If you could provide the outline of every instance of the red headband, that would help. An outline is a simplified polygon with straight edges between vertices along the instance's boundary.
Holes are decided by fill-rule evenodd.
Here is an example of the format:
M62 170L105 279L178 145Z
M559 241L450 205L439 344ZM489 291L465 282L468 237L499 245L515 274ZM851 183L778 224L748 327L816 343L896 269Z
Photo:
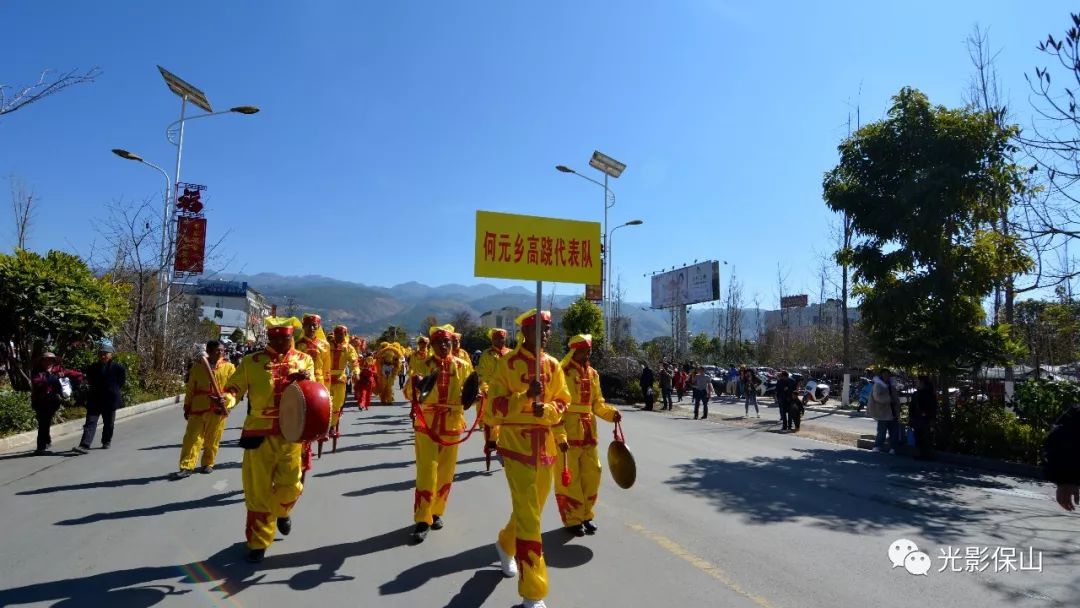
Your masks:
M271 337L282 336L292 336L294 332L294 328L291 326L283 326L279 327L272 327L267 329L267 335Z
M321 316L314 314L310 314L303 317L303 323L306 324L310 322L317 326L321 326Z
M528 327L535 326L536 318L537 315L534 313L528 317L523 320L521 324L523 328ZM551 322L551 315L549 311L544 311L541 313L541 317L544 322Z
M440 329L434 332L431 337L432 340L451 339L453 335L452 332Z

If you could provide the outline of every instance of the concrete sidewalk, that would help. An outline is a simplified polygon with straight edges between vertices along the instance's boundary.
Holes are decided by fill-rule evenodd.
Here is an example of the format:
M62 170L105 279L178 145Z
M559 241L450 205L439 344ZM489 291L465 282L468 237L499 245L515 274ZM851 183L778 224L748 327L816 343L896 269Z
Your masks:
M115 418L117 423L123 420L160 409L168 406L181 403L182 394L153 401L134 405L117 410ZM0 454L28 446L36 445L37 429L1 438L0 439ZM53 425L50 432L54 442L58 439L81 433L85 420L72 420L59 424Z

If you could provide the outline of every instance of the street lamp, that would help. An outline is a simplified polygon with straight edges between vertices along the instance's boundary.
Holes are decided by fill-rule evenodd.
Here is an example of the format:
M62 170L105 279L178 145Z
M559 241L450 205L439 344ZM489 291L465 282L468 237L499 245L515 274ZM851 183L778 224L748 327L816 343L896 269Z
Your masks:
M613 235L618 229L629 226L636 226L644 224L643 220L638 219L634 219L615 227L606 235L605 239L608 245L606 252L606 256L608 260L608 265L609 271L613 266L612 258L613 254ZM612 331L612 341L614 341L616 327L611 327ZM615 310L616 320L616 324L618 321L619 311ZM610 284L610 275L608 278Z
M607 238L607 220L608 210L615 205L615 196L608 186L608 177L618 178L625 169L626 165L595 150L589 162L591 167L605 173L603 182L588 177L565 165L557 165L556 170L565 173L571 173L604 188L604 219L602 228L605 239L602 245L604 249L604 264L602 281L605 324L609 321L609 309L608 302L610 294L610 265L607 261L609 257Z
M167 248L170 241L169 215L171 208L171 199L170 194L173 190L173 184L167 172L161 167L144 159L139 155L124 149L111 149L114 154L124 159L141 163L158 171L164 177L166 184L164 199L162 227L162 236L159 255L161 265L158 276L159 317L162 323L162 335L164 336L167 319L168 295L164 293L167 289L168 284L165 278L168 272Z
M260 111L258 107L249 105L237 106L225 111L214 112L205 94L200 90L159 65L158 68L167 86L171 91L182 99L180 118L166 128L166 139L177 148L176 163L173 181L174 186L174 194L179 195L175 190L179 187L181 175L181 165L185 123L189 120L232 113L247 115L255 114ZM185 115L188 101L203 110L207 113L189 117ZM166 297L164 312L164 322L167 327L169 308L169 301ZM166 226L169 234L169 243L172 244L172 226L170 221ZM170 268L166 289L171 283L171 270ZM174 141L174 132L176 136Z

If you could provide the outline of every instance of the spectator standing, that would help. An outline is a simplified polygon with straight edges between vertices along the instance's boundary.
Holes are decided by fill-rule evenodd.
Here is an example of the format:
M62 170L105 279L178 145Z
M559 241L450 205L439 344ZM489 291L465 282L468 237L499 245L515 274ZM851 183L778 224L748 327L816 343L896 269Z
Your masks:
M659 380L662 397L662 410L671 410L673 406L672 397L673 381L674 381L672 373L667 363L663 363L661 368Z
M686 387L689 379L689 375L687 371L681 368L677 368L673 380L673 385L680 403L686 392Z
M760 413L757 402L757 389L760 384L760 380L755 372L751 369L744 367L742 369L742 382L744 386L745 398L745 417L749 416L749 407L753 404L757 418L760 418Z
M653 387L655 380L655 375L647 363L643 363L643 369L639 381L645 405L644 410L648 411L652 411L655 398Z
M95 436L99 417L103 420L102 449L108 449L111 445L114 429L115 413L121 404L121 393L126 381L126 370L123 365L113 360L115 350L111 341L103 340L98 349L98 361L90 365L86 370L85 377L89 390L87 397L87 414L81 441L74 451L84 454L89 451Z
M694 420L698 419L699 409L699 403L703 408L703 415L701 415L701 419L707 418L708 412L708 406L712 393L711 379L705 372L703 368L697 367L690 381L693 396L694 406Z
M726 389L728 394L737 398L740 396L739 389L739 373L735 365L730 365L727 374L727 385Z
M873 452L882 452L887 434L890 443L889 454L895 454L900 443L899 434L899 421L896 394L893 386L891 372L887 369L881 369L873 379L873 385L867 409L868 414L877 421L877 432Z
M70 396L76 390L83 380L83 374L77 371L67 370L60 365L57 356L51 352L45 352L40 359L32 374L31 406L35 413L38 427L37 441L35 455L45 455L51 445L51 426L53 418L62 405L62 399Z
M1046 439L1043 449L1044 467L1045 478L1056 485L1056 500L1061 507L1068 511L1074 511L1080 503L1080 404L1074 404L1065 411L1052 428Z
M790 414L791 408L795 398L796 383L787 370L782 370L777 381L775 391L775 398L779 411L782 430L792 430L796 427Z
M937 413L937 395L934 387L929 377L921 374L918 378L918 388L909 407L910 422L914 433L918 459L931 459L933 454L931 430Z

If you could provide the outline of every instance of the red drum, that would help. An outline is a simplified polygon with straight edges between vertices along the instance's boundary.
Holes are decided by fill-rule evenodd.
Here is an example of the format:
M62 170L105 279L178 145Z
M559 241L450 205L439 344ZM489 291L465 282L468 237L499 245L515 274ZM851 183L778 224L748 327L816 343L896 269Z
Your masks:
M301 380L288 385L283 392L279 404L280 408L279 421L282 434L287 441L294 442L312 441L327 435L331 418L331 400L328 391L322 384L308 380Z

